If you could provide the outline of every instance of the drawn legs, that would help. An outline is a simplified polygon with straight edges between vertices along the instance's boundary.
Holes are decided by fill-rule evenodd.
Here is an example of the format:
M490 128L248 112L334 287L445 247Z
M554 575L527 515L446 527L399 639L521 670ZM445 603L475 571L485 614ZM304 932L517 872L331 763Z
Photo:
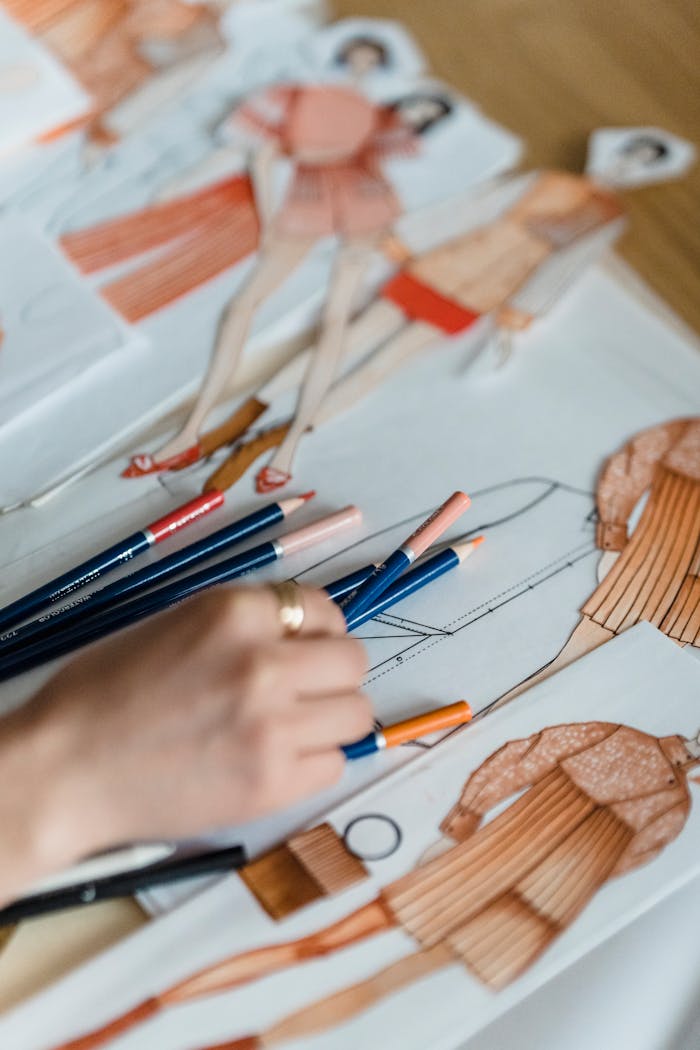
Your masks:
M406 326L383 346L335 384L314 420L314 426L347 409L381 384L390 376L441 338L441 334L437 328L425 322L415 322Z
M298 266L313 246L315 240L300 238L277 238L266 247L250 277L238 294L232 299L221 320L217 341L207 373L190 416L178 435L159 450L158 459L163 460L183 452L196 443L200 428L209 412L213 408L237 366L255 313L260 306Z
M253 1050L258 1047L273 1047L288 1041L316 1035L350 1020L388 996L455 961L455 957L445 945L438 944L429 949L413 953L400 959L369 978L342 990L289 1015L257 1036L245 1037L207 1050Z
M440 334L432 326L422 323L406 325L402 314L388 303L376 303L352 325L349 331L347 359L364 358L359 365L336 382L326 396L311 424L311 428L348 409L409 360L430 346ZM259 456L270 449L280 446L291 430L291 424L283 423L263 431L238 446L206 483L207 488L225 490L237 482ZM378 341L379 334L398 327L399 331L383 347L367 355L372 342ZM259 403L253 399L252 406Z
M270 463L258 476L258 491L266 492L279 487L289 480L291 467L300 438L313 420L338 371L346 346L347 330L353 304L370 260L372 242L350 242L340 249L328 295L322 323L322 332L315 352L310 361L302 386L293 423L288 434Z
M143 1003L101 1028L62 1045L55 1050L93 1050L104 1045L111 1039L164 1009L202 996L230 990L297 963L327 955L394 927L397 923L381 899L377 899L328 927L295 941L258 948L227 959L204 970Z

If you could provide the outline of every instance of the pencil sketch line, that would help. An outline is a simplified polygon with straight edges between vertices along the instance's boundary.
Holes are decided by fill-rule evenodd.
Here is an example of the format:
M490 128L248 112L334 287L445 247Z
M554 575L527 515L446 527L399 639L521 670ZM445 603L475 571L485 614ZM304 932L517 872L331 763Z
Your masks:
M487 602L478 607L488 606L485 611L455 630L452 635L446 634L432 637L431 641L424 639L416 643L403 652L411 651L411 655L404 658L403 653L397 654L402 656L401 664L405 663L428 650L439 643L447 640L489 614L508 604L519 597L531 588L527 586L496 605ZM396 658L392 656L369 669L371 677L365 678L365 685L369 685L383 676L396 670L395 662ZM592 554L597 552L597 548L592 546L577 557L565 562L546 576L538 580L537 586L543 583ZM395 664L376 674L372 673L388 663ZM507 594L510 588L502 594ZM458 622L461 617L452 622ZM464 616L471 615L465 612Z
M509 587L476 606L468 610L444 626L447 628L451 627L477 611L491 605L517 588L527 585L524 589L532 589L540 583L550 578L552 574L542 577L543 573L555 566L560 565L560 569L573 566L575 562L598 549L588 541L584 544L580 544L543 566L538 570L516 582ZM569 560L575 555L579 555L573 561ZM559 564L566 559L564 565ZM534 584L530 584L534 580L538 581Z
M549 498L555 491L560 490L593 499L593 493L547 477L533 476L512 479L472 491L471 496L475 499L512 486L537 483L548 485L547 490L528 504L503 518L470 530L465 536L471 535L480 529L491 528L511 520L524 513L543 500ZM341 554L345 554L361 546L368 541L378 538L395 529L407 526L426 517L435 508L431 507L364 537L340 551L313 564L302 571L294 578L299 578L337 558Z

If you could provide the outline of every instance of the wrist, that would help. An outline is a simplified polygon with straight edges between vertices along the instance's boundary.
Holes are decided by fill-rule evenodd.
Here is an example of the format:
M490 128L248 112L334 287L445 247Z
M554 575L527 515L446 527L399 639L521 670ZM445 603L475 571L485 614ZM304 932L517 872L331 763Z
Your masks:
M42 705L32 702L27 707L0 720L0 838L3 860L0 876L0 899L23 893L32 883L69 864L92 849L93 845L80 819L76 787L77 782L66 734L57 726L49 713L42 710Z

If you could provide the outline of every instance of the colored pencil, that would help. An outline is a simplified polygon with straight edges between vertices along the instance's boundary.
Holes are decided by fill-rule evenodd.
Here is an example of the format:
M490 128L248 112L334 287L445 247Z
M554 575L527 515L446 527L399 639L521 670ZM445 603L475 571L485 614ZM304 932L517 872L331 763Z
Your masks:
M329 584L324 588L331 599L337 602L344 596L358 587L374 572L376 565L372 563L343 577Z
M0 658L0 681L34 668L181 602L185 599L217 585L226 583L328 539L343 531L360 523L362 515L358 508L350 506L305 527L263 544L145 594L91 617L87 623L75 625L54 638L31 643L21 650Z
M372 732L363 738L349 745L345 745L341 748L347 760L355 760L374 753L410 742L444 729L465 724L471 720L472 712L469 704L465 700L425 713L421 715Z
M147 867L81 883L46 892L24 897L0 909L0 926L4 926L57 911L117 898L127 897L154 887L186 879L205 876L240 868L246 863L246 853L241 845L174 859Z
M352 631L412 594L422 589L446 573L456 568L466 560L483 541L484 537L478 536L471 540L454 544L429 558L405 574L378 597L373 604L352 618L346 618L348 632Z
M110 547L27 594L0 610L0 629L12 627L26 619L36 612L63 599L73 592L105 575L223 505L226 496L221 492L213 491L184 504L172 512L126 537Z
M48 612L34 620L0 636L0 657L23 648L29 639L53 637L77 623L85 623L93 615L120 602L199 564L292 515L316 494L311 492L270 504L155 562L95 591L86 594L74 602Z
M351 620L358 615L366 608L382 593L462 515L470 505L470 498L462 492L456 492L421 524L402 545L377 567L367 580L355 591L344 597L340 603L347 620Z

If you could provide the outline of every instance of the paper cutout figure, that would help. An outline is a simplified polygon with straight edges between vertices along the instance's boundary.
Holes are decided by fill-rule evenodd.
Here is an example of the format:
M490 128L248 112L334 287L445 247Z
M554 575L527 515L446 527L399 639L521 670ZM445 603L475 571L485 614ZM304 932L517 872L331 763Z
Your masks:
M326 26L308 38L301 49L312 67L345 79L347 78L348 58L352 55L354 69L364 77L367 86L380 87L382 82L399 74L408 80L418 77L426 72L427 62L416 42L401 24L377 18L347 18Z
M336 413L345 410L408 361L449 337L460 336L488 317L499 332L509 334L527 329L535 318L550 309L578 275L615 241L623 227L623 206L615 191L602 181L607 169L614 176L616 185L623 185L626 168L618 163L619 155L607 153L608 169L598 157L598 179L553 171L513 178L474 200L462 201L468 228L459 236L415 255L395 237L387 240L383 248L403 265L380 290L377 298L349 328L343 364L345 373L313 414L305 390L315 387L315 366L311 358L293 422L279 425L238 449L206 484L217 487L232 485L256 458L269 449L281 446L258 477L258 491L268 491L270 477L282 482L289 474L302 435ZM273 378L218 434L229 443L241 437L277 395L298 380L298 365L292 362L281 376ZM645 163L654 166L645 141L633 129L618 141L618 150L630 153L636 142L645 153ZM659 139L659 163L665 163L672 150ZM495 217L484 224L483 215L491 212ZM460 218L455 206L456 226Z
M111 109L144 86L154 74L198 53L214 54L224 47L217 27L218 13L215 5L174 0L128 0L124 3L104 3L92 0L4 0L7 10L41 40L72 72L93 99L93 110L88 129L92 140L107 145L116 139L109 127L108 116ZM161 51L158 58L148 56L149 48L152 54Z
M700 417L670 421L640 432L606 462L599 478L597 490L598 525L595 542L602 553L599 570L600 584L581 608L582 618L556 659L498 700L502 703L641 621L650 622L680 645L700 646ZM631 515L643 496L648 497L638 523L630 536L628 532Z
M669 179L682 176L694 163L696 152L692 144L656 127L641 127L637 128L605 128L597 130L591 137L586 172L594 178L602 177L608 185L619 185L629 187L657 183L660 178Z
M700 733L690 740L678 734L659 738L630 726L600 721L548 726L524 739L511 741L489 756L468 778L459 798L440 825L450 844L442 853L384 887L377 898L329 926L292 942L272 944L226 959L150 999L98 1031L63 1045L60 1050L90 1050L164 1009L198 997L232 989L302 961L322 957L392 929L401 928L415 940L419 950L360 983L281 1020L262 1034L226 1043L227 1050L252 1050L315 1034L348 1019L420 977L460 961L489 990L498 992L523 974L576 919L607 882L653 861L682 831L692 807L688 773L700 765Z
M332 380L337 359L342 356L345 329L372 256L372 249L400 214L400 202L382 170L382 159L418 149L418 138L451 112L447 99L415 96L391 105L377 105L350 85L280 85L241 105L233 118L263 137L264 143L252 161L258 213L264 230L264 243L252 274L226 311L208 372L191 415L180 433L154 456L135 456L127 477L180 467L199 458L198 438L201 426L237 367L253 316L264 301L301 263L320 239L334 234L340 241L325 307L314 384L308 385L307 396L315 406ZM281 154L291 160L292 174L284 200L276 211L273 204L272 163ZM366 47L363 41L346 56L347 63L358 62L358 77L366 66ZM279 481L270 473L265 487L277 487Z

